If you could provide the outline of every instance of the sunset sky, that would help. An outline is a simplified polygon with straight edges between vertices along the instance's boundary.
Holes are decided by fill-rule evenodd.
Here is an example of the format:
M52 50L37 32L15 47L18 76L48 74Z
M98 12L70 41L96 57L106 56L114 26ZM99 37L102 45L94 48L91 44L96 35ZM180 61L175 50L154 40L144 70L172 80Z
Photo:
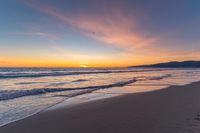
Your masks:
M0 0L0 67L119 67L144 64L172 61L193 60L200 60L200 0Z

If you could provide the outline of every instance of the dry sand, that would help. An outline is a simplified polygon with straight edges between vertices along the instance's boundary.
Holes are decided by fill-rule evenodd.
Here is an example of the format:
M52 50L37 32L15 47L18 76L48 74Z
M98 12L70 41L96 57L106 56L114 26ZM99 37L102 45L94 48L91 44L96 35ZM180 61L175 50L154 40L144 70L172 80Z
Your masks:
M200 82L196 82L189 85L183 86L174 86L161 90L157 91L133 94L126 95L112 98L95 101L81 104L73 107L47 111L43 112L22 120L15 122L11 123L0 128L0 133L200 133Z

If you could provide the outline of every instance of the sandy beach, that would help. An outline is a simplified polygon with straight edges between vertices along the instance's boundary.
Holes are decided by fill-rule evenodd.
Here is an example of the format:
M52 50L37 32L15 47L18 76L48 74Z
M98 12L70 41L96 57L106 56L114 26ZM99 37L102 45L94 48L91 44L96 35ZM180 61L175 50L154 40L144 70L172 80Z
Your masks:
M112 98L104 99L96 101L85 103L68 108L62 108L55 110L48 110L19 121L11 123L0 128L0 133L200 133L200 82L196 82L189 85L183 86L172 86L168 88L156 91L142 93L130 94Z

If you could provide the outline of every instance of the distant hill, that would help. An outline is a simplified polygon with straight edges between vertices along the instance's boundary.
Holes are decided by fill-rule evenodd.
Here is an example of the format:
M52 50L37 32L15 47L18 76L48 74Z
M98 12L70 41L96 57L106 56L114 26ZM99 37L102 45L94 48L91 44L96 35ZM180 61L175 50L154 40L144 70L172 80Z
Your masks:
M171 62L161 63L155 64L145 65L135 66L131 66L128 68L137 67L144 67L159 68L200 68L200 61L184 61L182 62L175 61Z

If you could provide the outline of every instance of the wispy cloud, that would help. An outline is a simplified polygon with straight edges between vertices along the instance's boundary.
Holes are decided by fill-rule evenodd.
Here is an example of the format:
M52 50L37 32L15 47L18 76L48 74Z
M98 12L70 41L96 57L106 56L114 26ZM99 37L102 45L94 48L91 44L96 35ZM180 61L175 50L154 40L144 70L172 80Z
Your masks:
M46 32L36 31L31 31L29 32L9 32L8 34L12 35L23 36L35 36L42 37L46 38L50 40L56 40L60 38L59 36L51 34Z
M59 23L63 23L68 25L72 27L79 32L88 37L104 43L107 44L113 45L117 47L126 48L135 48L142 47L144 46L154 44L152 43L156 41L156 38L150 37L138 32L137 21L137 20L139 16L135 15L135 16L128 14L118 7L112 7L112 9L106 10L101 11L103 12L98 12L87 14L81 13L77 13L72 16L72 15L62 12L58 9L56 7L45 4L41 3L43 2L29 0L25 3L32 7L55 18L61 22Z

